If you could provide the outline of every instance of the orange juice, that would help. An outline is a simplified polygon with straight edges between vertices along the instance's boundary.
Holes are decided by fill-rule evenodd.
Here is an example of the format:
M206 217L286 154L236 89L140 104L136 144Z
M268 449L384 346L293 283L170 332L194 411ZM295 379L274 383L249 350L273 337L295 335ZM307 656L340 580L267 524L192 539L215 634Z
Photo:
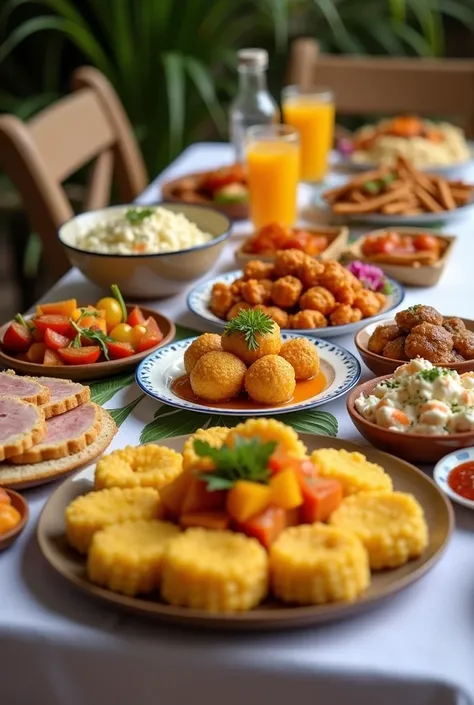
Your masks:
M250 199L250 217L255 228L259 228L271 222L276 222L289 226L295 223L297 216L297 187L299 175L299 144L295 141L272 140L274 141L256 140L247 144L246 154L247 164L247 171Z
M301 180L315 182L323 180L327 171L329 154L332 147L335 116L335 109L332 99L327 100L327 94L318 96L318 94L310 95L301 94L287 97L283 99L283 112L285 123L297 129L300 137L301 151L301 171L300 176Z

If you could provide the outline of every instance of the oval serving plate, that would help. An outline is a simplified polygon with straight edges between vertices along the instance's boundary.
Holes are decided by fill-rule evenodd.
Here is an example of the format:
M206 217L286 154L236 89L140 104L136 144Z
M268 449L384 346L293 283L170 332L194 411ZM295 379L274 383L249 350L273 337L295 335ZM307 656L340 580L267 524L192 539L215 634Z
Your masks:
M3 488L5 492L9 495L11 501L11 505L18 511L21 517L19 523L9 531L2 534L0 534L0 551L8 548L18 537L23 530L29 518L29 510L27 502L21 495L14 491L9 489Z
M153 310L140 306L145 318L154 317L164 336L162 341L155 348L121 359L95 363L87 365L71 365L51 366L19 360L0 349L0 367L14 370L19 373L34 376L43 376L65 378L73 381L94 380L112 376L136 367L150 352L164 346L174 338L176 331L174 323L163 315ZM11 321L9 321L0 328L0 341L3 340L3 336ZM126 305L129 313L135 305ZM32 316L26 316L27 320Z
M374 449L338 439L308 434L299 434L309 451L326 447L362 452L372 462L379 463L392 478L395 490L412 493L423 507L429 530L429 544L422 556L396 569L373 573L370 587L354 602L342 602L316 606L291 607L270 599L248 612L216 614L168 605L155 598L133 598L118 594L92 584L87 578L85 558L67 546L65 534L65 509L74 498L92 490L94 467L90 467L63 482L51 496L44 507L37 525L37 537L40 549L50 566L70 583L84 592L109 604L150 619L155 619L182 626L239 631L246 630L277 630L321 624L345 618L368 610L383 600L391 597L426 574L441 557L447 545L453 526L453 511L448 501L432 480L415 467L395 457ZM166 446L180 452L189 435L166 439Z
M174 407L208 414L217 413L230 416L261 416L287 413L316 407L333 400L346 393L356 385L360 377L361 371L360 363L352 354L340 346L315 338L310 339L319 353L321 369L327 380L327 387L320 393L304 401L274 406L256 404L251 409L227 408L221 405L197 404L177 396L171 388L172 381L185 374L183 358L184 352L196 338L194 337L171 344L152 353L141 363L136 372L136 382L146 394L163 403ZM297 335L282 333L283 341L297 338Z
M387 313L398 307L403 302L405 295L405 290L399 283L389 279L393 291L388 295L386 304L382 310L375 316L363 319L358 322L340 326L329 326L325 328L305 329L281 329L283 331L301 336L316 336L320 338L327 338L354 333L367 323L381 318ZM209 308L209 302L213 285L218 282L229 284L242 275L242 270L236 270L219 275L196 286L189 292L187 303L189 310L204 320L221 328L225 327L227 323L213 314Z
M474 501L460 495L452 489L448 483L448 477L451 471L460 464L474 460L474 447L460 449L453 452L442 458L436 465L433 472L433 479L443 492L453 501L474 511Z

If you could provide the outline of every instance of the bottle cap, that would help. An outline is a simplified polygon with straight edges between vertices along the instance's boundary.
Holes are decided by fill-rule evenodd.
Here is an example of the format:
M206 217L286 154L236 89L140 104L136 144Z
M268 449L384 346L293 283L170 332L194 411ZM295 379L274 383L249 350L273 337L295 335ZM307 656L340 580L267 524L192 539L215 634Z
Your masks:
M240 67L266 69L268 65L268 53L266 50L257 48L246 48L238 51L238 61Z

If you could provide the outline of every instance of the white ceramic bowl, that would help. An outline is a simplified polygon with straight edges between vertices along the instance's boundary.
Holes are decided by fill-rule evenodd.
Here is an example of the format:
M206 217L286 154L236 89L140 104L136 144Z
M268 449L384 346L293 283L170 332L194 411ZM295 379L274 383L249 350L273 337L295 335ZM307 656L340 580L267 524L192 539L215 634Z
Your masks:
M157 204L175 213L181 213L202 230L211 234L214 238L208 242L188 249L164 253L128 255L89 252L75 246L77 234L132 207L136 208L141 206L131 205L115 206L78 215L63 225L59 230L58 237L72 265L76 266L85 276L105 290L109 290L111 284L118 284L125 298L155 299L180 293L187 284L205 275L214 264L231 232L232 223L227 216L211 208L205 206L176 203Z
M442 458L436 465L433 472L433 479L443 492L452 500L474 511L474 501L466 498L456 493L448 484L448 477L451 471L459 465L467 462L474 461L474 446L460 449L449 454Z

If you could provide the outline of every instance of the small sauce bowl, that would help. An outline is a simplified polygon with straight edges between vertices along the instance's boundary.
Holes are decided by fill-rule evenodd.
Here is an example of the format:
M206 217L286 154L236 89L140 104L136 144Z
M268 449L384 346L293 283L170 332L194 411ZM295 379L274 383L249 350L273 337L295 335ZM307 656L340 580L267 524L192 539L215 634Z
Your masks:
M436 465L433 472L433 479L443 492L452 500L474 511L474 501L460 495L449 485L448 480L450 473L457 467L462 464L474 461L474 447L467 447L453 452L442 458Z
M5 488L1 488L7 493L11 500L11 504L20 514L21 518L18 524L10 530L4 533L0 533L0 551L1 551L9 547L16 539L25 527L29 517L29 509L26 501L23 496L16 492Z

